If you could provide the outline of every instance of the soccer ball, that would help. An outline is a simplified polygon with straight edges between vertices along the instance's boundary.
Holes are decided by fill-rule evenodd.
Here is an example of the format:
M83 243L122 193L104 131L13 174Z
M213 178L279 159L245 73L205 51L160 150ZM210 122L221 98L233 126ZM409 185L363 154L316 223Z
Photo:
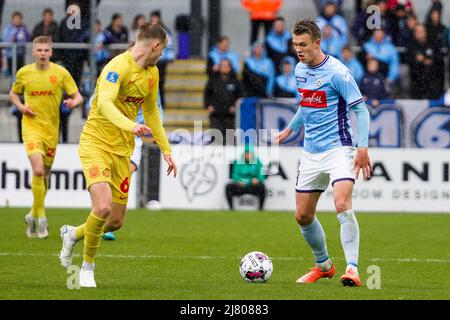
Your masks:
M241 275L244 280L251 282L263 282L267 281L271 277L273 270L273 266L272 262L269 257L265 254L256 250L245 255L241 260L239 269Z

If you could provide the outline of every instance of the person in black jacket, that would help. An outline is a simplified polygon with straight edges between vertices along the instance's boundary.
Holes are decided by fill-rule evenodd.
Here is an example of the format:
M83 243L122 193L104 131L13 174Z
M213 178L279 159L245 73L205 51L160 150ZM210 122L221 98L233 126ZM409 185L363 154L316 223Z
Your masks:
M408 56L407 58L410 70L410 76L411 80L410 93L412 99L438 99L444 90L444 78L443 57L438 44L429 41L426 29L424 25L418 24L414 30L414 40L408 48Z
M380 104L380 100L390 98L385 85L386 79L379 71L379 64L378 60L374 59L369 59L367 62L367 73L363 77L361 81L360 88L362 94L366 100L370 99L372 107L376 107Z
M205 89L205 108L209 111L210 124L211 128L218 129L222 134L224 145L225 143L226 129L234 129L235 113L237 100L243 96L243 90L240 82L233 71L231 61L224 58L219 65L219 70L218 74L211 77L208 82Z

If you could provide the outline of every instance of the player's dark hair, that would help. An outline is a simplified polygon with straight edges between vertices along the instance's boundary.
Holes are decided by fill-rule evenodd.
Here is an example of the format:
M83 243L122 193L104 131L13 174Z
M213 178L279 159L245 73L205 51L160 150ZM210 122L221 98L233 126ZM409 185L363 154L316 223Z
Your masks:
M52 46L52 41L51 37L47 36L39 36L33 39L33 45L45 43L46 44L50 44L48 45Z
M166 42L167 40L167 34L165 29L160 25L151 25L150 23L146 23L139 28L137 39L139 41L150 39L156 39L161 41L162 42Z
M313 41L314 41L321 38L321 33L320 29L316 23L308 18L309 19L299 20L297 21L292 31L293 34L298 36L299 35L304 34L306 33L310 35Z

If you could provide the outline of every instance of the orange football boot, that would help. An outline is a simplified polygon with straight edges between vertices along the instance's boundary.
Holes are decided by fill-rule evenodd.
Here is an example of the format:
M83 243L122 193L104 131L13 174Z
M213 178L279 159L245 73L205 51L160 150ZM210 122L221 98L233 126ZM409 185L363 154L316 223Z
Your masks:
M334 265L334 263L330 269L326 271L322 271L320 268L316 267L312 268L311 271L304 275L295 282L300 283L313 283L317 281L322 278L332 278L335 274L336 270Z
M361 286L361 281L359 275L351 270L348 270L341 278L341 283L345 286L352 286L350 287L357 286Z

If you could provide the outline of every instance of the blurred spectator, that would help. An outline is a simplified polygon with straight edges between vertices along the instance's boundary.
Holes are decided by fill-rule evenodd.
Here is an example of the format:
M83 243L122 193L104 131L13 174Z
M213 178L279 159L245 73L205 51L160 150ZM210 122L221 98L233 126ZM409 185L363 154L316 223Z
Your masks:
M51 37L54 43L60 41L59 36L59 28L58 24L54 19L54 14L52 8L47 8L43 10L42 16L42 20L34 27L32 35L33 39L37 37L42 35ZM60 60L60 50L54 48L53 54L50 61L55 61Z
M205 101L205 107L209 114L210 124L211 128L218 129L222 134L224 145L225 143L226 129L234 129L235 125L235 113L237 100L243 96L243 92L242 85L236 76L232 68L231 61L224 58L220 63L218 73L209 78L207 85L206 85L204 97Z
M275 69L272 60L267 57L265 53L264 44L256 42L251 49L251 55L246 60L244 65L243 78L244 89L247 96L264 97L271 97L273 90L275 78Z
M348 30L347 21L340 15L336 13L336 4L332 1L327 1L323 10L323 14L316 19L316 22L320 29L323 31L326 26L330 26L336 33L332 36L340 38L339 39L338 43L342 43L342 46L346 44L348 40Z
M74 10L66 14L68 15L61 21L59 34L60 36L60 41L66 43L85 43L89 42L89 21L82 14L80 20L80 28L73 28L70 20L72 16L80 14ZM72 76L76 84L80 89L84 62L88 60L88 50L84 49L61 49L60 54L62 63ZM68 143L68 126L71 110L62 102L60 109L60 123L61 143ZM64 100L67 97L63 97Z
M408 58L410 69L411 86L410 87L410 94L413 99L438 99L442 94L444 87L444 77L443 58L436 44L428 41L426 28L420 24L416 26L414 33L414 40L408 49Z
M345 44L337 31L329 25L325 25L327 26L324 26L322 31L321 46L322 51L326 54L331 55L337 58L340 56L342 49L343 48Z
M399 75L399 55L395 47L390 40L386 39L385 33L383 29L378 29L374 31L372 38L369 42L364 43L363 48L363 54L365 62L372 58L376 59L380 64L380 71L385 75L387 75L387 79L390 85L398 79Z
M133 22L131 28L131 32L129 36L129 41L132 42L136 41L137 37L137 34L140 26L145 25L147 21L146 22L146 18L143 14L139 14L134 17Z
M278 12L282 5L282 0L242 0L241 2L243 7L248 11L249 11L251 23L251 31L250 44L252 44L258 40L258 36L259 30L261 25L263 25L265 31L264 38L267 36L271 29Z
M358 45L362 46L361 45L369 40L370 37L374 30L368 28L367 26L368 18L372 16L373 13L368 14L366 11L367 7L370 3L366 3L364 10L359 13L355 19L352 26L351 30L352 34L356 41ZM387 10L387 4L386 0L374 0L373 4L378 6L380 11L380 15L379 19L380 25L380 29L384 30L385 34L388 39L391 39L393 24L392 17Z
M89 21L84 18L81 18L81 28L73 28L68 20L71 16L79 14L73 10L61 21L59 34L60 36L60 41L66 43L85 43L89 42ZM84 62L88 60L88 51L85 49L72 49L65 49L61 50L61 60L65 68L67 69L74 79L77 85L80 86L83 67Z
M59 28L58 24L54 19L53 11L51 8L47 8L43 10L42 17L42 21L40 22L34 27L32 35L33 39L39 36L43 35L51 37L53 42L58 42L59 40Z
M166 47L163 51L162 55L157 64L159 71L159 89L162 107L165 108L165 85L166 73L167 65L175 60L176 56L175 48L172 34L170 30L163 22L161 16L161 12L158 10L153 10L150 15L150 23L153 25L157 24L163 27L166 32L168 41Z
M107 41L105 44L128 43L128 31L127 27L123 25L123 19L122 15L118 13L113 13L110 24L104 31ZM113 58L124 51L121 49L114 49L110 51L111 58Z
M298 91L296 78L294 73L295 69L296 62L294 58L290 57L285 57L281 62L280 68L282 73L276 77L275 82L275 87L273 96L283 98L294 98L298 96Z
M237 53L233 52L230 48L230 38L226 36L221 36L217 41L216 46L212 48L208 55L207 72L210 77L214 73L218 72L220 62L224 59L231 61L234 73L237 74L240 72L240 59Z
M379 71L379 62L375 59L369 59L367 63L367 73L363 77L360 84L360 89L362 94L366 100L371 100L371 105L375 107L380 104L379 100L386 99L389 97L388 93L385 86L385 78Z
M411 14L415 11L414 10L413 6L410 0L388 0L387 3L387 10L393 12L395 11L398 6L402 6L407 14Z
M265 42L268 57L271 58L275 66L276 71L280 70L281 60L286 57L289 53L289 48L291 45L291 36L290 32L286 30L285 21L283 17L278 17L274 22L273 28L266 37Z
M362 65L359 61L355 56L350 46L348 45L347 45L343 48L340 60L351 72L355 79L358 84L360 83L364 75L364 69Z
M106 33L102 30L101 21L98 19L96 19L95 24L95 31L96 57L97 73L97 77L100 75L101 71L110 59L110 53L108 49L104 44L109 43L113 40L106 37L110 33Z
M314 0L318 14L318 15L322 15L324 11L324 9L327 4L328 3L332 2L336 7L336 11L338 14L342 14L342 8L343 0Z
M7 25L3 33L3 41L10 43L14 43L23 44L17 46L16 56L17 58L16 71L20 69L25 63L25 58L26 52L25 43L31 40L31 36L25 24L23 24L23 17L21 12L17 11L12 13L11 22ZM13 52L12 48L6 48L6 55L8 70L8 74L12 76L13 64Z
M263 165L262 163L255 153L252 146L246 144L242 158L234 161L232 172L232 182L226 185L226 195L227 201L231 210L234 210L233 201L233 197L245 194L252 194L258 196L259 202L259 210L263 210L265 198L266 198L266 192L264 183L265 177L263 173Z
M429 43L435 43L438 48L443 52L448 45L447 39L448 37L446 27L442 24L441 19L441 13L438 9L434 9L430 11L429 19L426 22L425 26L427 31L427 38Z
M427 14L425 18L425 21L428 21L430 17L431 13L433 10L437 10L442 14L443 5L442 4L440 0L431 0L430 3L431 1L430 7Z
M402 5L397 5L393 10L391 15L392 17L392 42L397 46L404 46L408 44L408 42L411 38L407 39L410 35L408 27L408 17L410 16L406 11L405 7Z

